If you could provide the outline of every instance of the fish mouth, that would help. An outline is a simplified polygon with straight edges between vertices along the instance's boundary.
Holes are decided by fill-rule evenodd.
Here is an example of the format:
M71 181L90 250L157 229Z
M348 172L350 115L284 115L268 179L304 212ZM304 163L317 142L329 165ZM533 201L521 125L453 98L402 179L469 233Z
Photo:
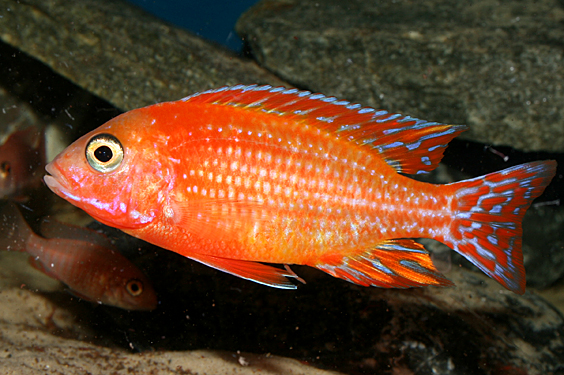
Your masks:
M66 199L70 199L74 201L80 201L80 199L69 192L68 186L69 186L68 182L57 167L52 163L48 163L45 168L48 174L44 175L44 181L49 188L56 194Z

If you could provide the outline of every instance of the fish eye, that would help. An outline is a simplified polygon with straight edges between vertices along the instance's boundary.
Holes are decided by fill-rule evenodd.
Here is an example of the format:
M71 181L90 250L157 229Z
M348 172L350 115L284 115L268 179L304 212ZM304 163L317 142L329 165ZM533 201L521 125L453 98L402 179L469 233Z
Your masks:
M86 157L90 166L96 170L103 173L110 172L119 167L123 159L123 148L120 142L115 136L108 134L98 134L90 139L86 147Z
M134 279L128 281L126 285L126 289L129 294L134 297L136 297L142 294L143 292L143 284L141 281Z
M0 163L0 177L3 178L7 178L9 175L11 171L11 166L10 162L6 161Z

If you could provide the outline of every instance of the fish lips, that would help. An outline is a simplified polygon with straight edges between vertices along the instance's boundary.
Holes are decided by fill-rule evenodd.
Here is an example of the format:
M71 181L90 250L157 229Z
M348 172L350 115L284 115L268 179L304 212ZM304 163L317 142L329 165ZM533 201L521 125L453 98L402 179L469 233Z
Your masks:
M56 194L61 197L75 201L82 201L79 197L75 196L69 192L68 185L69 185L66 179L58 169L53 163L49 163L45 168L48 174L44 176L44 181L49 188Z
M58 164L54 162L49 163L46 167L48 174L44 176L44 181L49 188L58 196L68 201L79 208L85 211L96 220L106 225L119 228L123 230L128 229L135 229L146 225L154 219L154 213L149 213L148 216L138 215L133 217L127 213L121 211L111 207L116 205L116 201L110 201L104 202L81 193L79 184L74 185L77 188L73 188L73 184L64 175Z

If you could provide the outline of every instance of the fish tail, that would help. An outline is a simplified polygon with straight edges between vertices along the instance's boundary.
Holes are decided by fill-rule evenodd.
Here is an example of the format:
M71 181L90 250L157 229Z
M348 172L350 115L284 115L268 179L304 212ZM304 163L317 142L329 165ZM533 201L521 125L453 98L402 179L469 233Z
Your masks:
M454 190L453 219L449 234L439 240L452 248L506 288L518 294L523 294L525 290L525 274L522 251L522 220L525 213L535 198L541 195L556 173L556 161L551 160L532 162L516 166L480 177L448 185Z

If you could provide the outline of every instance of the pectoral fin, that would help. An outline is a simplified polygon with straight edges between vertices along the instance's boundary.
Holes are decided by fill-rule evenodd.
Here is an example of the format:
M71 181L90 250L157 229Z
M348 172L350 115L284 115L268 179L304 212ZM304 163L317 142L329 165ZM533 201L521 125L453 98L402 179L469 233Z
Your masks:
M222 199L210 199L184 200L176 198L171 200L170 211L170 217L175 225L203 238L209 238L227 240L237 239L249 229L268 221L271 216L268 207L261 201Z

